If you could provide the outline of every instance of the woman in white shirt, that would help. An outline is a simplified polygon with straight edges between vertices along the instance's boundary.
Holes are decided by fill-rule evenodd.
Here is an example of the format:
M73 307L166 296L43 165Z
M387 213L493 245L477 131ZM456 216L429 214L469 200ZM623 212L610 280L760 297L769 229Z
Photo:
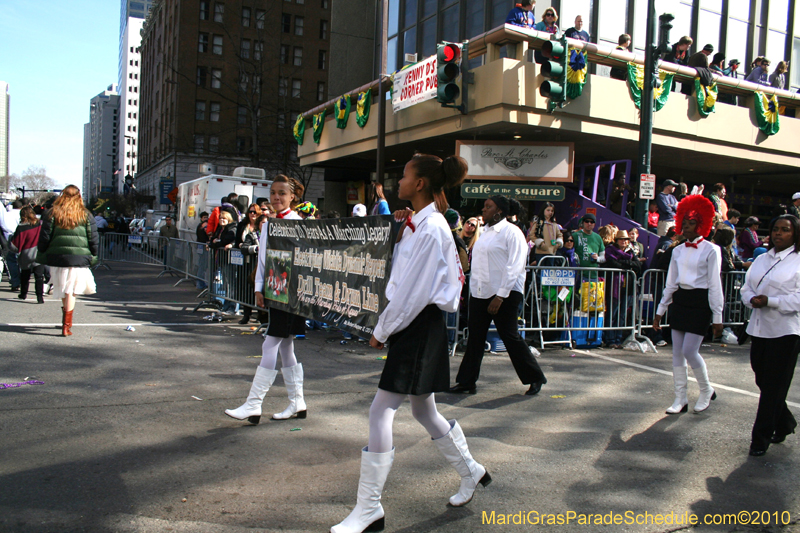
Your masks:
M700 390L694 409L695 414L704 411L716 397L716 392L710 384L706 365L699 351L709 324L713 324L714 336L719 337L722 332L722 314L724 301L720 276L721 268L721 253L718 247L705 239L711 230L715 211L712 202L701 195L690 195L677 204L676 225L687 240L673 251L669 266L666 285L653 322L654 330L661 331L661 319L669 309L669 322L672 332L673 356L674 403L666 410L666 414L676 414L688 411L687 387L688 377L687 362L691 366Z
M274 414L272 418L276 420L284 420L292 417L305 418L307 414L303 391L303 368L296 358L293 345L294 336L305 334L305 318L272 307L270 311L270 320L267 334L262 345L262 357L252 384L250 392L244 404L235 409L226 409L225 414L240 421L246 419L253 424L258 424L262 413L261 407L264 398L277 376L276 365L279 352L282 364L281 370L287 389L290 404L283 412ZM276 211L278 219L303 220L301 216L292 209L300 203L304 189L303 185L297 180L279 174L274 180L270 192L270 202ZM265 308L265 272L268 226L264 226L260 238L255 286L256 306L261 309ZM284 283L285 275L270 272L267 276L267 288L276 290Z
M772 222L770 229L769 251L756 259L746 274L745 283L741 290L742 303L753 309L746 332L751 336L751 366L755 374L755 380L761 392L756 418L753 427L749 454L755 456L765 455L770 443L779 443L784 441L787 435L794 433L797 423L785 402L792 380L800 347L800 221L792 215L781 215Z
M462 477L460 491L449 499L453 506L465 505L471 500L477 485L487 486L492 480L486 469L471 457L462 429L455 420L447 421L437 410L433 393L447 390L449 383L449 364L447 335L444 313L457 310L464 277L449 226L442 213L448 208L444 189L459 185L466 176L467 162L453 155L443 161L435 156L418 154L406 165L398 190L399 199L410 200L416 213L397 211L394 218L407 218L400 232L393 256L391 273L386 292L389 302L380 317L370 342L371 347L382 349L388 339L390 346L376 395L370 409L368 446L362 449L360 478L356 506L345 520L331 529L331 533L354 533L383 530L384 512L380 502L383 486L393 463L392 424L395 413L407 396L410 400L412 416L424 426L443 455Z
M467 348L456 378L456 385L449 390L453 393L475 394L489 327L493 320L500 337L504 343L515 370L523 384L530 385L527 395L536 395L547 381L542 371L524 340L520 336L517 322L518 310L523 298L528 248L524 236L518 227L508 222L506 217L518 214L519 203L502 196L492 196L485 201L482 214L486 224L480 238L474 246L471 267L469 315L469 335Z

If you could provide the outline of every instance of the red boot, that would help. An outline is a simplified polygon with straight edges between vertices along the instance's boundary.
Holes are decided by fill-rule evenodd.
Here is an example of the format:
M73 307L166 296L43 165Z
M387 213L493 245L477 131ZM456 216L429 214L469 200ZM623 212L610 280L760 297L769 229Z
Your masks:
M72 334L71 330L73 318L73 311L64 311L64 314L62 326L62 336L66 337L67 336L71 336Z

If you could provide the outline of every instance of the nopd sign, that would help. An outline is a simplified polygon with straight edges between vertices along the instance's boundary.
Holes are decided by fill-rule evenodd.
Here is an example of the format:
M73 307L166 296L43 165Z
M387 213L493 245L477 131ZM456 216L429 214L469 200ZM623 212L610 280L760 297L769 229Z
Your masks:
M476 199L487 198L497 195L507 196L522 201L563 201L565 198L565 189L563 186L551 185L543 185L531 184L533 185L492 183L488 184L484 183L468 183L462 184L461 191L462 198L471 198Z

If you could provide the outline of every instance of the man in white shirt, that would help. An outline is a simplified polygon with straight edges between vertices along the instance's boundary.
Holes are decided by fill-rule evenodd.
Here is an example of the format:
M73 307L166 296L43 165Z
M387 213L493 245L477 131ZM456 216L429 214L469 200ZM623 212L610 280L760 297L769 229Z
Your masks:
M11 205L11 211L0 210L0 230L2 231L4 240L3 247L3 255L8 269L11 286L11 290L15 292L19 291L21 282L20 277L20 273L17 260L17 254L12 252L9 248L7 243L10 242L13 235L20 221L20 211L24 203L20 200L15 200Z
M493 321L513 363L514 368L523 384L530 385L527 395L536 395L547 381L528 346L519 334L517 322L518 310L523 298L528 248L523 234L517 227L507 221L507 216L516 214L512 205L506 197L494 196L486 200L482 213L487 223L481 236L474 246L471 267L469 315L469 336L467 349L456 379L457 383L449 392L472 394L476 393L476 382L479 376L488 329Z

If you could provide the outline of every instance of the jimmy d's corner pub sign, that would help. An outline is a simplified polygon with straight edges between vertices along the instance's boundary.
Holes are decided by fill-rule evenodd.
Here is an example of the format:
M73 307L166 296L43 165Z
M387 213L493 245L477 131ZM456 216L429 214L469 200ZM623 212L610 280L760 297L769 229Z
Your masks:
M517 199L519 201L550 201L552 202L563 201L565 197L565 189L563 186L549 185L536 185L493 183L464 183L461 188L461 197L467 199L483 199L498 195L506 196Z

